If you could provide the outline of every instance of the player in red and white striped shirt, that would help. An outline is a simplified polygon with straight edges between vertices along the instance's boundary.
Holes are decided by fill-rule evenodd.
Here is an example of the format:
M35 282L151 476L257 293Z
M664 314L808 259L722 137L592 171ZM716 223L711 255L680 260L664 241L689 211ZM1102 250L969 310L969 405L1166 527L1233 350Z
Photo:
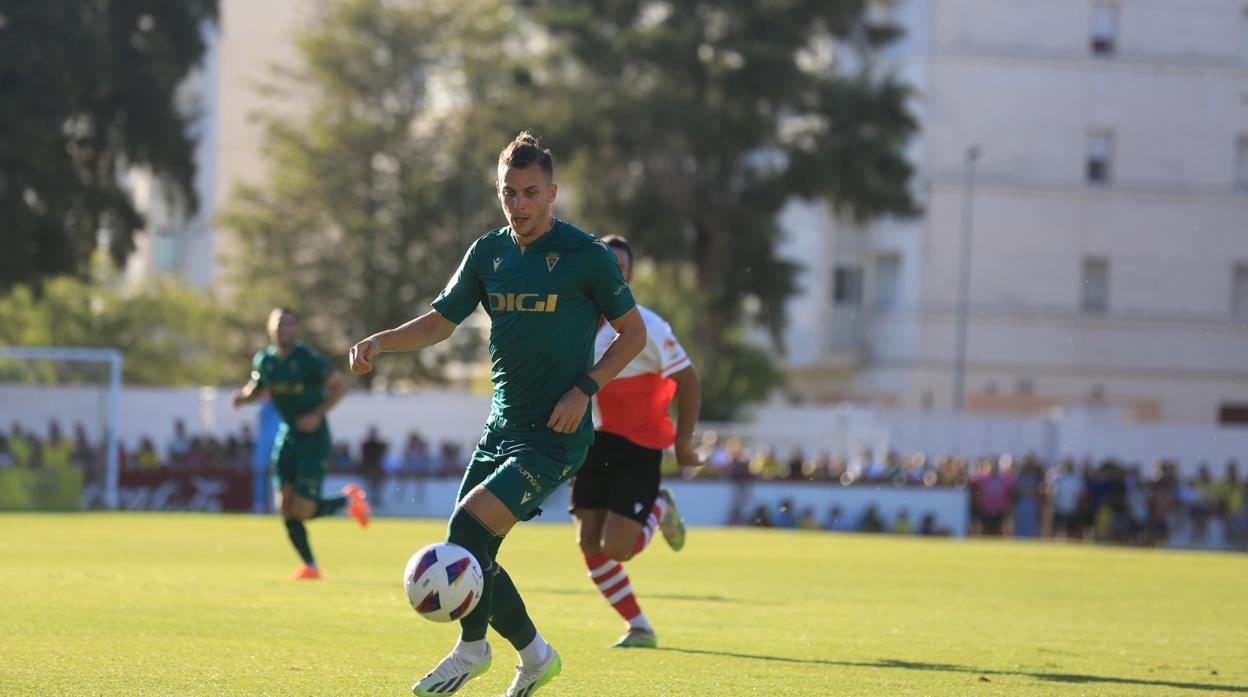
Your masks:
M630 627L615 647L656 647L657 635L641 611L622 563L646 549L657 526L672 549L679 551L685 543L685 528L670 490L660 487L660 468L664 449L674 446L679 466L692 467L700 464L691 442L700 404L700 381L696 370L666 321L648 308L637 305L647 329L647 346L618 376L599 391L596 398L600 417L594 444L572 484L571 511L575 517L578 541L592 582ZM614 250L626 281L632 278L632 251L623 237L608 236L602 241ZM603 323L596 339L596 353L602 353L616 335L610 324ZM677 402L677 418L675 426L667 412L674 395Z

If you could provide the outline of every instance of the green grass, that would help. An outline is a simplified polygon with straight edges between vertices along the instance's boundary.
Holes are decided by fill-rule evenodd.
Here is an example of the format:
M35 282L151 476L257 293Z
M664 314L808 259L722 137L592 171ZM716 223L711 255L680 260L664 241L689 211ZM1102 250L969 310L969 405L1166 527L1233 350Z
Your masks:
M1023 543L916 539L740 530L692 530L687 550L675 555L660 542L628 566L643 608L659 631L660 650L610 650L623 625L588 582L568 526L521 525L504 546L501 560L517 582L539 628L564 657L564 673L541 694L555 695L1193 695L1248 694L1248 556ZM410 553L443 535L441 522L382 519L363 532L344 519L311 522L308 528L326 580L294 583L283 579L296 562L277 518L170 514L0 515L0 695L401 695L451 647L458 627L425 622L410 611L401 590L402 569ZM515 653L493 633L494 670L461 690L460 695L498 695L510 681Z

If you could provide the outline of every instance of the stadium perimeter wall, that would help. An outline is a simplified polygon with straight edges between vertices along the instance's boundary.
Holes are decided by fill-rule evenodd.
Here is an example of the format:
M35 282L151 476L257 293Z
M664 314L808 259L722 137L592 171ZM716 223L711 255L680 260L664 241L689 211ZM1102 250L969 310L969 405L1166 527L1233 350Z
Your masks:
M781 453L795 445L809 453L825 448L846 454L861 449L971 456L1032 453L1049 461L1063 456L1119 459L1147 466L1161 458L1173 460L1188 477L1205 461L1218 473L1226 462L1248 455L1248 429L1194 424L1132 424L1107 411L1081 410L1045 418L893 412L854 407L768 406L755 409L749 422L703 425L703 429L746 438L753 446L769 445ZM489 396L447 391L426 391L403 395L352 393L330 415L334 438L357 447L372 424L396 448L412 429L434 443L448 439L469 447L476 442L490 406ZM141 436L151 436L161 452L172 431L174 419L183 419L191 433L232 434L255 422L255 407L234 410L229 403L231 389L193 389L127 387L122 390L119 435L126 447L134 447ZM42 435L53 418L67 428L80 421L97 440L103 431L104 388L0 384L0 428L7 430L14 420Z

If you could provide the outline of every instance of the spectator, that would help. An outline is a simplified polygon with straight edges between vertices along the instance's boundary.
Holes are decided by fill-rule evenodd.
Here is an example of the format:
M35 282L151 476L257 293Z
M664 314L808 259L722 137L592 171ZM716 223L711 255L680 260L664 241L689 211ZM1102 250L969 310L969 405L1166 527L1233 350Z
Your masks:
M857 527L859 531L867 533L878 533L884 531L884 523L878 512L877 508L874 504L870 504L864 512L860 519Z
M62 469L70 467L73 450L73 444L68 439L63 437L58 422L54 420L49 422L48 438L42 443L41 450L44 467Z
M462 454L462 449L457 443L449 441L443 441L440 447L438 472L441 476L452 477L460 476L466 467L466 463Z
M788 497L784 497L779 503L776 516L774 520L774 526L780 528L791 529L796 527L797 523L794 513L792 500Z
M330 466L332 470L342 472L351 470L354 466L350 453L348 444L341 442L335 445L331 455L331 459Z
M813 506L807 506L803 510L798 519L798 528L802 530L816 530L820 528L817 523Z
M9 440L9 447L17 467L28 468L33 466L33 449L29 440L19 424L14 422L11 428L11 434Z
M803 471L805 457L800 447L794 447L790 449L786 465L783 472L784 477L791 480L803 479L806 476Z
M922 536L947 536L949 531L938 526L935 514L931 512L926 512L920 522L918 534Z
M169 465L175 467L186 466L192 445L192 439L188 437L185 422L181 419L176 419L174 425L174 433L167 444L166 449L166 459Z
M161 464L153 442L149 437L145 436L141 438L138 450L134 457L134 464L137 469L147 471L159 469Z
M755 509L750 522L751 526L769 528L774 526L765 506L759 503Z
M199 470L207 467L209 453L205 443L199 436L193 436L190 440L190 446L183 459L184 466L189 469Z
M382 484L383 470L382 466L388 445L379 435L376 425L370 427L366 438L361 445L360 453L361 457L360 466L361 473L368 483L368 490L374 506L380 507L384 505Z
M1029 455L1023 459L1019 474L1014 486L1013 532L1016 537L1035 538L1040 537L1041 507L1041 500L1043 485L1043 474L1041 468Z
M422 477L429 476L431 469L431 464L427 444L417 433L413 432L409 434L406 446L400 455L396 458L395 471L415 474Z
M833 504L830 508L824 524L824 529L829 531L848 532L854 529L848 518L843 512L841 506Z
M902 509L895 520L891 529L892 534L905 535L909 535L913 533L913 527L908 514L908 510Z
M97 456L97 449L91 445L86 433L85 428L82 423L76 423L74 429L73 453L71 457L72 463L89 474L95 473L99 464Z
M1078 519L1080 502L1084 493L1084 478L1074 472L1074 462L1066 458L1050 476L1048 486L1053 513L1052 524L1052 536L1070 539L1080 539L1082 535L1075 532L1081 532Z
M999 536L1005 533L1004 523L1011 510L1011 500L1013 489L1013 482L1008 473L1008 469L1011 463L1009 456L1003 456L998 460L986 460L982 462L980 474L973 482L973 504L978 514L982 535Z
M0 433L0 468L10 468L16 466L16 461L9 447L9 440L4 434Z

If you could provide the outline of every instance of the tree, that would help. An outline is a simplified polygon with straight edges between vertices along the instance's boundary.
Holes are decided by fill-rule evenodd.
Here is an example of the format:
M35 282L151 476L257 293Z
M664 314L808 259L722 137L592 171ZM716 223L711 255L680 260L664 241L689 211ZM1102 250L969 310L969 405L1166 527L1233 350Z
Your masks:
M195 210L193 140L188 131L189 115L178 108L175 97L178 86L205 53L205 28L217 18L217 0L92 0L41 0L0 3L0 162L0 249L0 292L24 282L37 286L48 276L67 273L83 275L100 230L107 230L110 253L119 266L133 249L133 236L144 224L121 180L126 169L141 167L173 182L189 212Z
M552 43L544 63L532 71L533 90L547 107L537 118L566 162L570 157L583 215L597 230L627 233L642 252L693 266L696 286L708 303L697 319L697 341L705 352L703 369L711 376L736 374L722 363L738 355L740 320L757 319L779 345L786 301L797 288L795 264L777 257L778 213L792 198L824 199L840 214L862 221L882 216L907 216L916 210L908 188L912 170L902 151L917 127L906 106L907 88L875 67L874 54L900 35L896 27L868 22L865 0L789 0L785 2L736 2L732 0L526 0L522 4ZM743 312L747 299L760 308L752 319Z
M304 323L323 345L345 348L354 339L413 318L442 289L475 234L496 226L497 210L481 204L492 180L479 158L483 140L478 133L495 127L489 116L473 109L479 96L491 90L492 71L503 62L502 2L494 1L395 3L378 0L341 0L325 4L319 17L296 37L299 64L278 69L269 88L277 93L296 93L309 105L304 117L265 116L264 154L271 170L266 184L237 190L222 221L235 232L242 249L231 268L239 305L266 307L283 303L306 309ZM384 361L368 381L431 377L429 354L422 352ZM456 341L472 341L472 332L458 332Z
M87 280L64 276L48 280L38 296L28 286L18 286L0 297L0 345L22 345L125 348L124 379L129 384L190 385L241 384L246 378L249 354L229 350L221 329L231 322L212 300L171 278L164 278L134 293L118 291L107 264L94 264L94 278ZM2 372L20 380L72 381L74 373L60 374L53 366L24 363L9 363Z

